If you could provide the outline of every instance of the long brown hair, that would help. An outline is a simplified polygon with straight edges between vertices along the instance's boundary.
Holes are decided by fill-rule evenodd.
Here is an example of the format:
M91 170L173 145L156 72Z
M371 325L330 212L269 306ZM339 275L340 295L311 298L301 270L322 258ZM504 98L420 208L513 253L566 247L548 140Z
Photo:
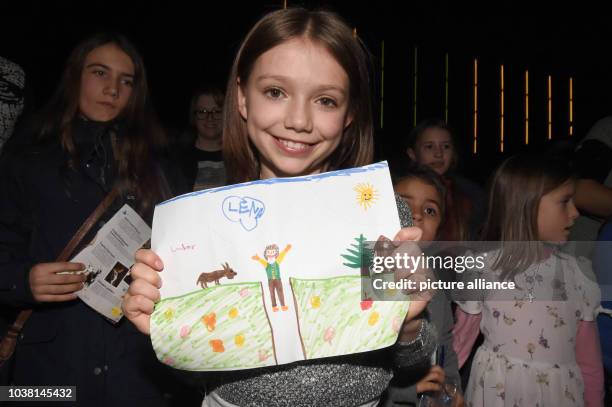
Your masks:
M367 55L366 51L347 24L336 14L326 11L311 11L301 8L290 8L269 13L259 20L247 35L242 44L234 61L229 80L225 99L223 141L228 180L231 183L241 182L258 179L260 169L259 158L256 150L250 143L245 122L238 109L238 86L245 87L256 60L264 53L274 47L295 38L303 37L325 47L345 71L349 79L349 105L348 112L353 118L352 122L345 130L338 148L334 151L328 159L329 170L355 167L371 163L373 155L373 130Z
M117 183L122 193L130 192L136 195L140 203L139 211L143 213L149 211L162 197L158 171L154 158L154 150L164 145L165 137L151 106L145 67L141 56L133 44L123 35L115 33L99 33L85 39L74 48L66 62L62 77L54 95L43 110L43 120L40 135L42 139L59 136L62 147L67 154L70 167L78 160L78 152L75 147L72 131L72 124L79 114L79 98L82 72L86 58L90 52L99 47L108 44L114 44L130 57L134 65L134 76L131 95L127 104L118 118L122 124L122 137L118 138L116 157L118 178Z
M554 157L530 154L524 154L511 157L503 162L493 176L489 193L489 211L482 238L487 241L500 241L502 245L499 255L494 264L493 268L502 270L501 279L512 278L516 275L542 259L542 244L539 240L538 231L538 218L539 205L542 197L574 177L567 162Z

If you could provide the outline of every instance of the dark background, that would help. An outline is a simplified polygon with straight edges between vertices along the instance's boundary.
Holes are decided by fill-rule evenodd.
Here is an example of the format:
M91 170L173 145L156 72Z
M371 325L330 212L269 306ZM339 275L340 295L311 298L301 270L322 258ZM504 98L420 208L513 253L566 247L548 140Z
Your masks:
M374 71L376 137L379 156L397 162L401 155L401 143L413 125L414 71L414 48L418 48L417 121L431 116L444 117L444 58L449 57L449 122L463 146L463 171L482 182L499 161L510 154L527 149L543 151L551 145L547 140L547 76L552 75L553 116L552 137L554 143L580 140L596 120L612 113L612 47L610 43L612 29L601 6L595 3L563 5L521 1L493 6L460 5L451 7L441 3L394 2L289 1L289 6L325 7L338 12L357 30L371 52ZM0 54L22 65L26 72L30 98L28 109L34 110L47 100L56 85L65 60L71 50L82 37L100 30L117 30L129 36L143 52L156 109L165 125L173 129L181 129L187 121L189 97L192 89L197 83L212 79L224 83L239 42L254 22L265 13L283 7L283 1L168 1L39 2L26 0L13 4L3 1L1 5ZM472 154L473 116L473 58L478 58L479 87L478 154ZM500 117L500 64L505 68L505 152L499 153ZM524 147L524 70L529 70L530 144ZM380 122L381 71L381 42L385 43L384 72L384 127ZM573 136L569 136L569 77L574 80L574 111ZM531 14L536 4L541 14Z

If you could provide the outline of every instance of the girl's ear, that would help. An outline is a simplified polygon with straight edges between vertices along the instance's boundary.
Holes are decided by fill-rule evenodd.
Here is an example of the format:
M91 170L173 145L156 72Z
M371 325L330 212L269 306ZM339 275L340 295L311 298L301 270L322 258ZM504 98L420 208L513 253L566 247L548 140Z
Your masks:
M241 115L244 120L247 120L247 114L246 97L243 91L242 84L241 86L240 78L237 78L237 91L238 89L237 96L238 100L237 101L238 105L238 109Z
M406 152L409 157L412 161L416 161L416 156L414 151L413 148L409 147L410 148L407 148Z

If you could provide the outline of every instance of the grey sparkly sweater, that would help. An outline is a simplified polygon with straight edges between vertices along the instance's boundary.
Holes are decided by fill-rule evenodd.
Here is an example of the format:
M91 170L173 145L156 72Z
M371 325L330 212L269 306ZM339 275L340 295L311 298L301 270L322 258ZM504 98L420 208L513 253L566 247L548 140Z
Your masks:
M393 375L393 367L409 367L427 361L435 347L436 336L430 325L424 320L417 340L410 344L397 343L391 347L380 350L337 357L296 362L291 364L251 370L199 373L197 377L206 383L206 393L214 392L216 398L220 398L225 402L240 406L290 407L311 406L357 406L377 400L387 387ZM402 227L412 226L412 219L410 209L400 198L396 196L397 205ZM194 373L189 373L194 380Z

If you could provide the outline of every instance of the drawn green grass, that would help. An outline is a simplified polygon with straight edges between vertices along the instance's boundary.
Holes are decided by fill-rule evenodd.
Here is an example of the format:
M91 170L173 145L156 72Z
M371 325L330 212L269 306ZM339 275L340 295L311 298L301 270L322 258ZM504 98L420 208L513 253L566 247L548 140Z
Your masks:
M399 329L410 304L406 301L375 301L370 304L361 302L361 279L358 275L323 279L303 279L291 278L290 282L298 315L298 323L305 357L309 359L374 350L389 346L396 342Z
M196 371L262 367L276 364L271 327L263 305L263 295L261 282L248 283L226 284L214 286L178 297L164 299L157 305L151 319L151 335L153 346L160 361L179 369ZM203 316L215 313L216 323L212 332L202 320ZM224 352L214 352L210 340L222 341ZM181 330L185 333L186 326L190 333L181 338Z

